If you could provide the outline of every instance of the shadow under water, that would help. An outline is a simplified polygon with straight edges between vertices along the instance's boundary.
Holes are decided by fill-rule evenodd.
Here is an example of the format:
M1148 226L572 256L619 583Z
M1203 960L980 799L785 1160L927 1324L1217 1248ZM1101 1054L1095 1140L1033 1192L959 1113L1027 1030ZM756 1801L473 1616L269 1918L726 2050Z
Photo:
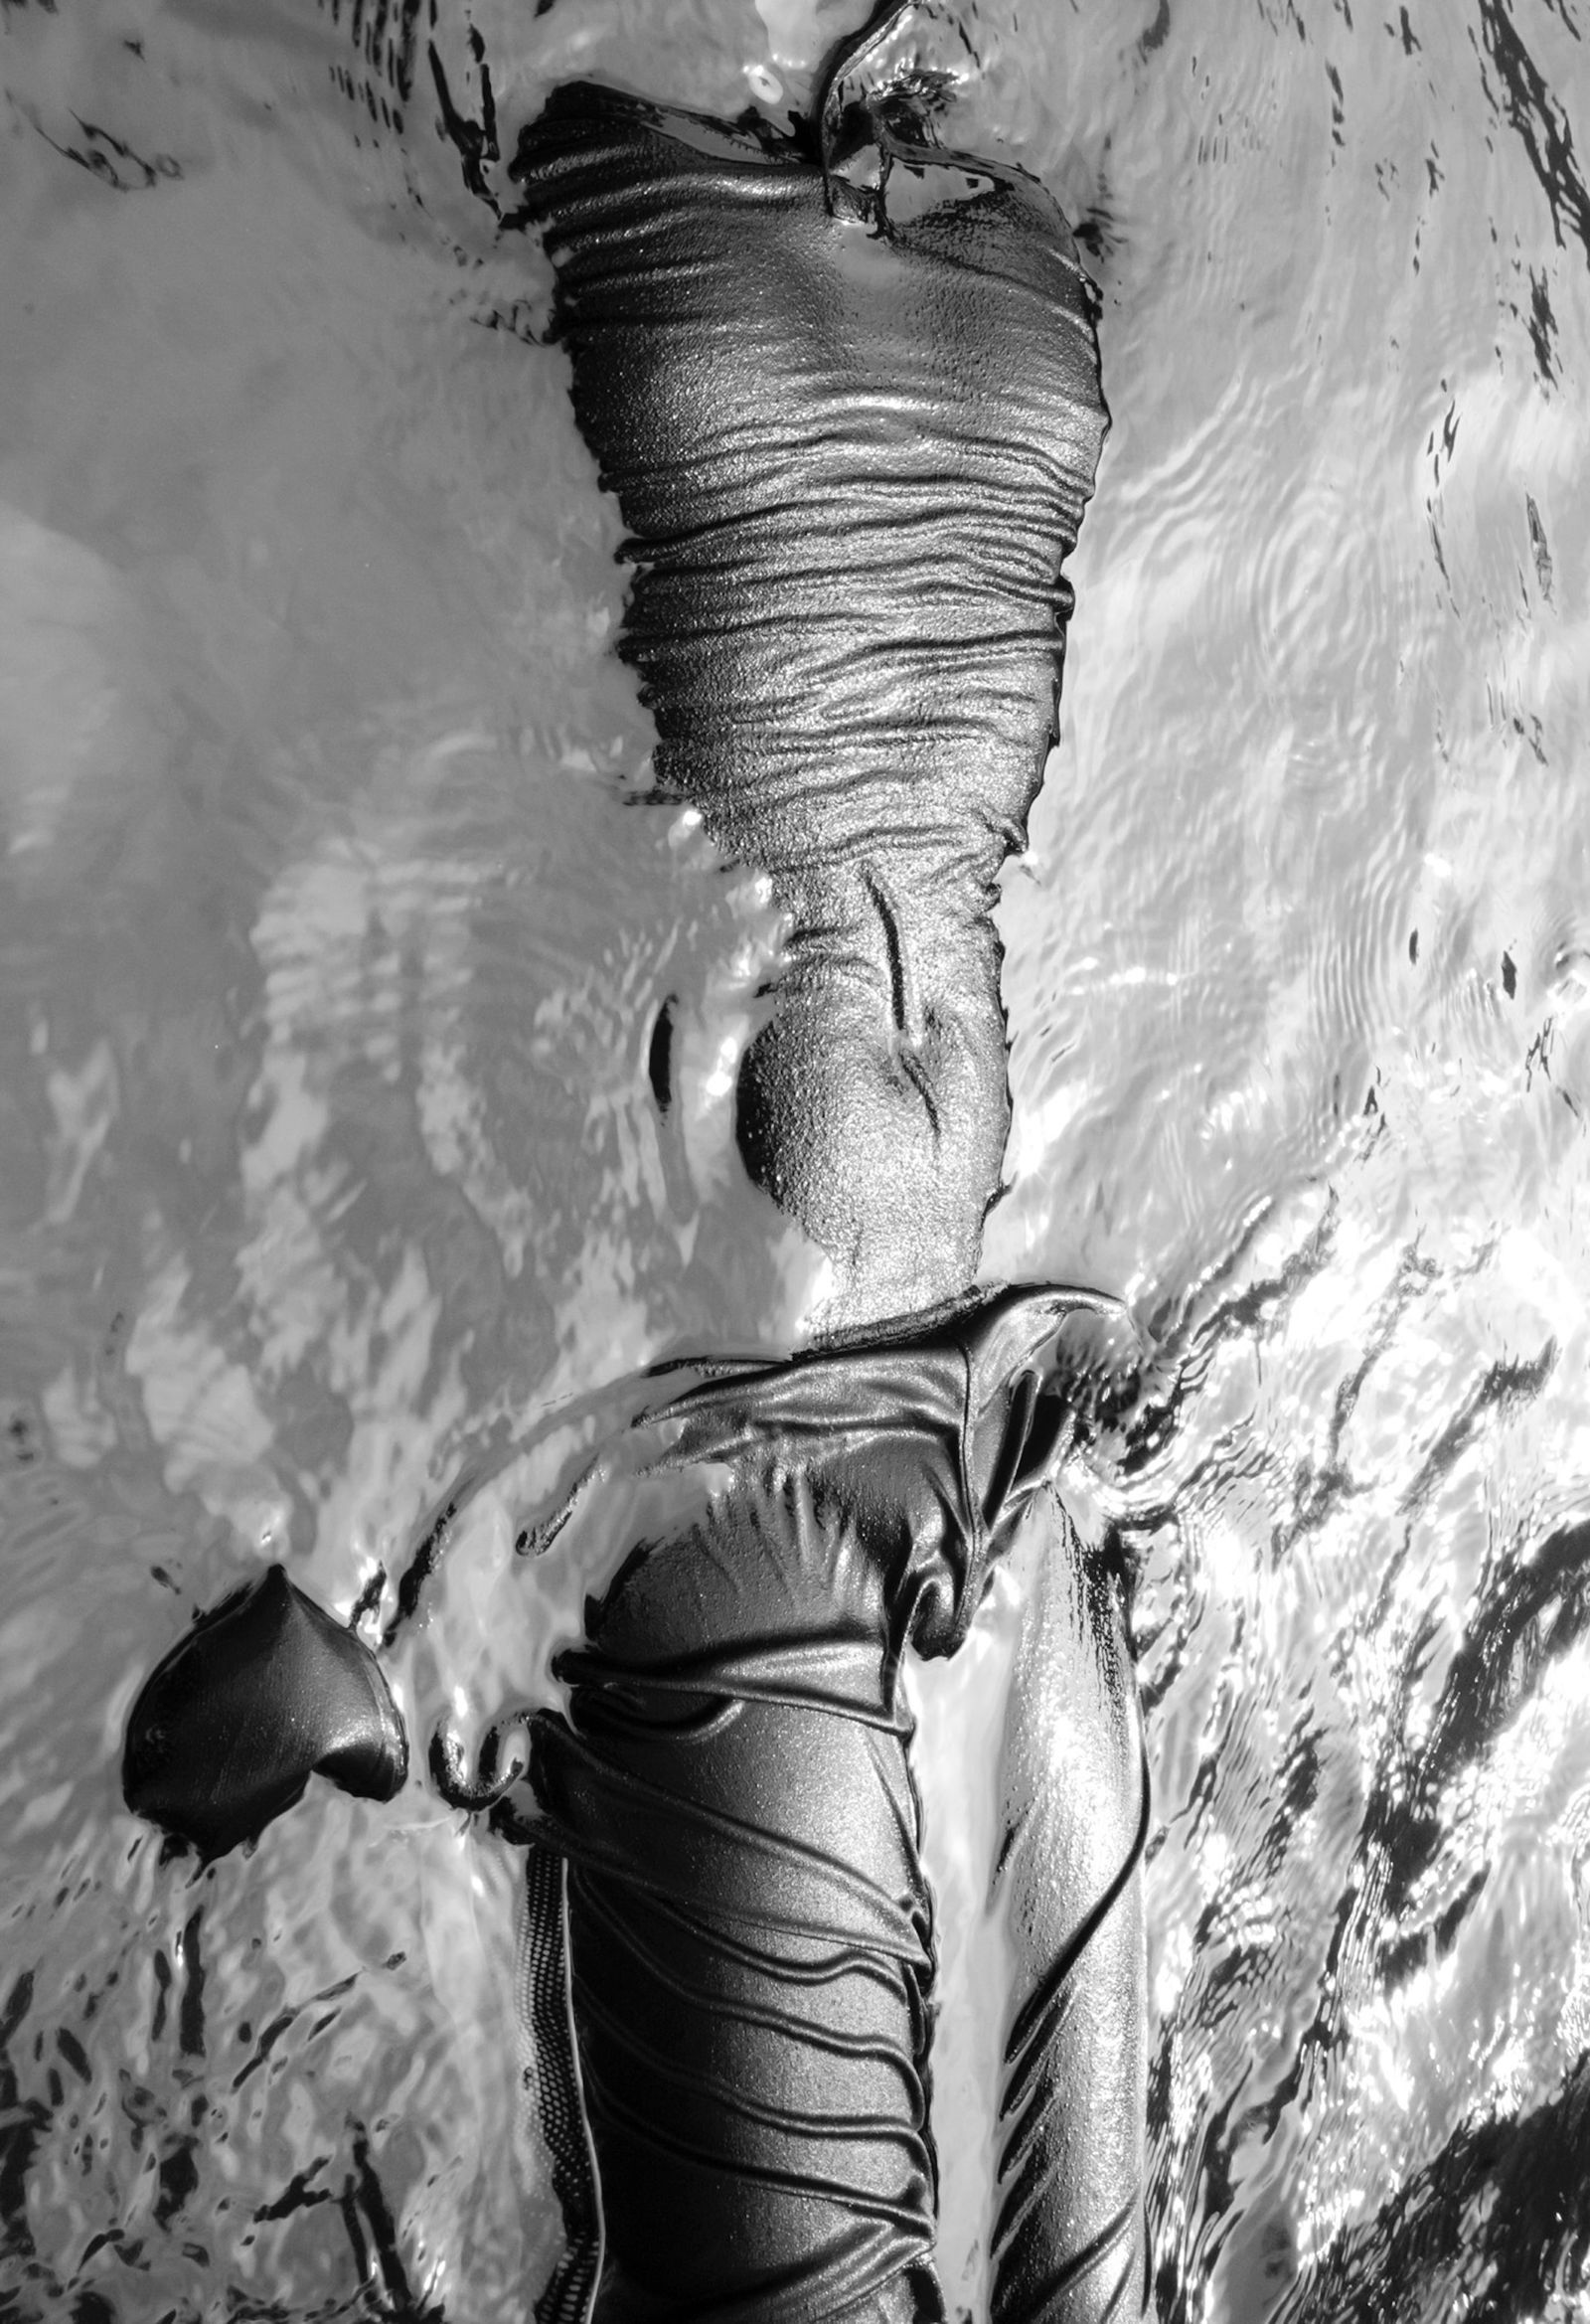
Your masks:
M273 1559L345 1614L438 1525L451 1542L430 1610L393 1666L412 1732L477 1729L578 1633L587 1575L575 1553L517 1558L514 1541L600 1439L608 1392L662 1356L757 1339L776 1289L760 1216L735 1213L729 1093L782 933L766 894L646 788L651 728L610 648L624 600L619 528L574 428L534 241L497 228L517 126L575 72L715 112L780 114L856 10L785 0L364 10L280 0L238 26L184 0L111 0L0 15L0 1787L8 1828L0 1966L0 2308L24 2318L131 2319L520 2314L554 2263L557 2206L516 2101L516 1859L415 1781L386 1810L318 1788L250 1854L196 1872L121 1809L116 1764L133 1690L191 1616ZM1111 436L1077 557L1060 739L1001 907L1014 1124L984 1277L1091 1283L1128 1300L1151 1354L1137 1407L1072 1485L1129 1546L1151 1755L1149 2203L1156 2308L1165 2321L1581 2317L1590 2277L1590 1421L1589 475L1580 398L1590 392L1590 21L1578 0L1249 0L1031 9L971 0L919 11L978 136L1039 175L1077 225L1096 280ZM984 1930L957 1834L990 1812L982 1761L951 1743L921 1767L949 1997L972 1993ZM948 2048L937 2071L947 2280L975 2315L986 2240L973 2072Z

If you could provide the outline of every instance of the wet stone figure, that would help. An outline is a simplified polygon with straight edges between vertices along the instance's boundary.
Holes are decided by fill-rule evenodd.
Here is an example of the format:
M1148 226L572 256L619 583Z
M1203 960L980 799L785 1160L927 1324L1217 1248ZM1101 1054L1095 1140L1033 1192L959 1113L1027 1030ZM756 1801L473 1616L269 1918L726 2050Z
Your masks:
M984 1219L998 1191L1009 1116L995 882L1024 833L1054 734L1073 549L1105 435L1092 292L1059 210L1024 172L937 145L923 86L878 65L889 10L832 60L804 123L724 123L584 83L560 87L522 137L510 173L555 270L554 336L568 356L577 422L623 518L634 577L619 645L656 723L658 792L692 804L725 855L764 874L790 934L737 1079L734 1130L745 1173L833 1266L822 1336L787 1362L702 1364L641 1414L642 1465L671 1482L667 1521L619 1542L579 1645L556 1658L566 1710L538 1712L513 1782L436 1745L432 1776L526 1851L524 1989L542 2140L564 2215L566 2249L533 2312L549 2320L921 2319L946 2313L933 2266L938 2165L930 2084L935 1953L901 1662L955 1652L1020 1522L1045 1537L1007 1729L1007 1818L990 1880L1003 1900L1011 2006L1000 2095L987 2300L994 2324L1065 2324L1141 2313L1144 2007L1140 1875L1148 1792L1119 1579L1105 1551L1084 1549L1055 1492L1056 1468L1087 1423L1112 1303L1069 1289L973 1290ZM274 1573L201 1622L149 1682L133 1711L124 1771L130 1804L213 1855L252 1835L319 1771L371 1797L404 1781L407 1748L377 1658Z

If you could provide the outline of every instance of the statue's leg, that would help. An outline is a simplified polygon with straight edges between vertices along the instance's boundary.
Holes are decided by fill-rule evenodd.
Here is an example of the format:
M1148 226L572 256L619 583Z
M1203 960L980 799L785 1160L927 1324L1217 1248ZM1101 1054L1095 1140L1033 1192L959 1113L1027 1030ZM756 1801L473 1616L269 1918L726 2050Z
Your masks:
M800 140L679 114L583 83L559 89L521 140L514 171L556 273L552 332L568 353L578 424L624 516L635 577L619 644L657 721L659 785L692 801L726 854L762 869L792 927L787 962L737 1082L736 1132L746 1171L833 1260L835 1287L822 1321L862 1332L968 1291L1000 1172L1009 1111L993 907L1000 865L1021 843L1051 739L1068 589L1062 578L1104 435L1091 297L1059 211L1024 174L941 152L907 85L867 92L865 60L836 74ZM902 1733L883 1720L901 1647L950 1648L890 1614L879 1699L749 1700L720 1628L700 1628L714 1572L761 1577L738 1607L770 1662L846 1630L845 1591L780 1519L775 1479L854 1470L818 1533L851 1543L893 1606L919 1520L929 1539L949 1505L974 1541L983 1525L954 1481L923 1501L889 1434L915 1394L908 1354L894 1368L857 1341L848 1360L876 1392L817 1418L787 1444L776 1382L745 1410L711 1555L698 1534L645 1543L650 1643L686 1618L699 1734L676 1732L630 1661L616 1677L601 1607L568 1724L541 1723L537 1774L543 1832L567 1851L575 2007L608 2238L597 2316L797 2315L931 2315L932 2150L919 2111L926 2039L902 2040L928 1994L932 1951L900 1953L900 1914L927 1946L926 1904ZM1005 2119L1000 2320L1045 2316L1113 2281L1118 2313L1136 2260L1143 1997L1132 1857L1143 1794L1129 1667L1113 1602L1076 1568L1077 1606L1058 1600L1018 1683L1009 1779L1022 1811L1004 1874L1025 1946ZM822 2074L793 2006L803 1946L842 1945L845 2013L872 1995L879 2051L907 2061L850 2105L856 2061ZM763 1857L780 1892L833 1841L842 1862L790 1887L783 1929L758 1909L746 1865ZM880 1886L893 1900L892 1936L875 1955L845 1912ZM677 2000L636 2019L636 1960ZM761 2033L707 2033L749 2009Z
M944 2315L931 2267L937 2182L925 2091L933 1968L930 1917L893 1636L911 1620L910 1545L898 1518L877 1517L837 1472L822 1378L793 1443L785 1437L786 1381L777 1372L746 1390L703 1474L704 1495L694 1514L645 1531L588 1616L584 1646L558 1659L569 1713L540 1715L533 1726L533 1838L565 1856L569 1996L582 2109L595 2159L604 2231L592 2324L707 2317L756 2324L921 2324ZM876 1397L841 1373L825 1385L864 1415ZM921 1467L922 1442L903 1448L902 1466Z
M525 1890L518 1955L522 2094L546 2175L561 2215L564 2244L550 2277L536 2292L531 2313L535 2324L586 2324L601 2259L601 2225L595 2173L575 2057L575 2035L570 2005L565 1865L556 1852L533 1843L525 1850Z
M1058 208L1025 172L942 150L915 79L867 90L868 38L794 132L709 120L585 83L559 89L521 137L512 172L556 270L553 334L566 349L579 426L624 517L634 578L619 644L656 719L658 788L693 803L725 855L761 870L791 928L787 964L740 1070L735 1132L748 1174L833 1261L828 1347L678 1411L683 1429L714 1412L697 1515L611 1549L616 1572L559 1671L569 1712L536 1720L533 1814L532 1893L542 2008L567 1971L568 2052L597 2169L602 2258L570 2147L574 2271L548 2292L561 2314L593 2271L600 2320L909 2324L941 2313L931 2262L937 2174L924 2095L934 1954L897 1673L904 1651L951 1652L972 1616L1012 1508L1046 1462L1066 1396L1034 1389L1063 1294L972 1300L983 1219L999 1184L1008 1105L993 907L1001 864L1020 845L1052 736L1069 587L1062 578L1104 440L1092 293ZM1143 2031L1133 1853L1142 1777L1119 1608L1066 1535L1017 1688L1007 1764L1013 1835L1002 1873L1024 1958L1006 2103L998 2324L1108 2312L1072 2304L1132 2272ZM348 1729L282 1758L298 1705L273 1689L260 1773L242 1801L202 1786L203 1829L221 1846L296 1795L311 1766L389 1787L398 1762L373 1690L355 1691ZM238 1681L230 1622L207 1634L131 1769L184 1764L177 1715L194 1703L207 1735ZM185 1830L192 1786L150 1780L149 1811ZM343 1715L349 1650L314 1700ZM563 2103L550 2051L542 2107Z
M1103 1555L1085 1548L1052 1495L1044 1512L1047 1540L1033 1578L1034 1600L1009 1699L1000 1782L1003 1825L995 1888L1012 1953L1017 2002L1007 2050L1001 2106L991 2313L994 2324L1095 2324L1140 2316L1144 2292L1142 2193L1146 2019L1141 1867L1147 1835L1148 1793L1140 1718L1117 1578Z
M1009 1121L1004 1021L998 994L998 947L992 923L956 893L938 894L897 873L885 893L882 878L864 862L851 873L804 881L788 968L770 999L771 1016L742 1059L736 1086L736 1132L745 1169L837 1263L825 1322L842 1324L921 1311L963 1290L975 1276L987 1204L998 1183Z
M597 2324L697 2317L909 2324L944 2313L933 2266L938 2173L927 2091L936 1954L899 1670L905 1647L954 1652L1022 1511L1045 1494L1068 1385L1064 1293L1036 1292L974 1305L914 1337L883 1336L690 1391L657 1416L673 1514L640 1522L610 1589L589 1606L584 1645L557 1661L569 1708L533 1724L532 1803L511 1810L521 1835L565 1856L570 2015L604 2220ZM1001 1775L1009 1814L999 1873L1018 2000L1002 2125L1005 2147L994 2315L998 2324L1126 2315L1139 2252L1142 1967L1134 1882L1143 1797L1134 1693L1113 1584L1083 1555L1056 1505L1041 1501L1049 1534Z

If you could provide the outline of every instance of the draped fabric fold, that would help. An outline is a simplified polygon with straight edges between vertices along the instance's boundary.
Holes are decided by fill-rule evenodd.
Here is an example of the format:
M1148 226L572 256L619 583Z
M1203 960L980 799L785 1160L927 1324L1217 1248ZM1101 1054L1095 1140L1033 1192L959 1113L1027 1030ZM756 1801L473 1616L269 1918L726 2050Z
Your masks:
M1026 174L935 145L929 74L872 84L875 43L903 12L883 7L837 59L807 122L718 122L582 82L558 89L520 137L510 175L556 272L552 335L567 352L576 419L625 524L633 579L618 644L656 721L658 792L691 802L721 849L763 876L788 935L734 1078L734 1139L746 1174L831 1261L855 1335L782 1363L719 1366L645 1414L645 1465L680 1487L666 1522L617 1543L579 1645L554 1661L566 1706L534 1715L526 1783L455 1782L444 1738L430 1751L442 1790L526 1846L526 2084L567 2226L568 2251L535 2302L538 2324L911 2324L945 2314L933 2266L938 2169L928 2092L935 1955L901 1658L955 1652L1025 1512L1053 1531L1039 1651L1018 1673L1006 1743L1009 1824L991 1880L1008 1910L1020 1986L1003 2101L991 2251L993 2324L1091 2324L1125 2312L1138 2276L1143 1995L1139 1885L1147 1800L1119 1590L1049 1491L1092 1386L1074 1332L1110 1303L1063 1289L972 1294L1010 1122L994 903L1054 742L1073 550L1105 434L1092 290L1055 202ZM256 1608L202 1632L129 1745L129 1798L225 1846L295 1797L316 1765L381 1797L402 1777L401 1742L368 1648L292 1600L262 1680L238 1672ZM255 1743L195 1788L181 1736L215 1737L237 1701L259 1707Z
M911 2318L942 2314L932 2273L937 2172L927 2099L935 1952L899 1669L905 1647L944 1655L960 1642L1014 1526L1049 1488L1088 1395L1075 1332L1108 1317L1107 1304L1067 1291L1024 1291L963 1310L913 1339L856 1344L703 1383L648 1414L654 1472L701 1473L700 1500L618 1553L616 1578L588 1608L584 1643L556 1660L568 1705L532 1723L531 1809L503 1819L516 1838L563 1858L572 2026L605 2227L596 2319ZM1104 1688L1103 1727L1135 1736L1135 1707L1114 1599L1107 1590L1087 1671ZM1046 2184L1052 2156L1016 2121L1014 2172ZM1018 2289L1032 2273L1020 2225L1007 2237ZM1071 2155L1060 2202L1092 2213ZM1054 2260L1052 2193L1038 2202L1047 2262ZM1018 1881L1036 1893L1032 1846L1017 1845ZM1056 1550L1080 1571L1082 1553L1062 1523ZM1114 1886L1134 1878L1140 1834ZM1026 2067L1013 2051L1013 2112Z
M831 1253L863 1256L892 1305L925 1307L974 1278L983 1217L998 1188L1009 1116L994 906L1001 864L1022 844L1053 735L1071 587L1064 578L1105 436L1091 288L1058 206L1022 171L939 150L903 91L875 91L786 135L755 119L728 124L582 82L558 88L520 139L511 172L556 272L551 333L569 355L577 422L627 527L632 581L618 644L657 723L656 789L691 802L725 853L763 873L791 930L768 1013L736 1076L735 1132L747 1172Z

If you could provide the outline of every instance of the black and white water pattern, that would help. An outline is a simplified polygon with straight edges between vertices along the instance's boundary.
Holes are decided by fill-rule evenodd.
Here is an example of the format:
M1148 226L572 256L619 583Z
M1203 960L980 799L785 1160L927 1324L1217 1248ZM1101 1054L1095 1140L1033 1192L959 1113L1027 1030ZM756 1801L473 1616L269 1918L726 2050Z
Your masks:
M576 72L723 115L795 102L860 0L0 1L0 2313L79 2322L523 2315L556 2255L556 2206L518 2100L514 1857L414 1783L387 1810L318 1787L244 1859L174 1865L120 1807L116 1759L133 1689L191 1615L273 1557L340 1611L398 1570L463 1478L479 1486L395 1676L412 1721L478 1730L578 1620L578 1568L514 1556L515 1532L602 1427L599 1393L664 1355L754 1337L766 1255L735 1209L728 1118L736 1052L779 940L764 895L646 787L649 724L610 648L624 597L618 525L573 426L540 251L511 223L516 126ZM1128 1300L1150 1354L1137 1413L1076 1489L1130 1541L1156 1793L1149 1883L1151 2240L1164 2324L1590 2316L1590 5L1572 0L939 0L917 10L952 111L1047 182L1076 223L1098 285L1111 436L1079 552L1059 746L1002 907L1015 1127L984 1273L1095 1284ZM978 1899L955 1848L989 1781L974 1752L923 1771L951 2000L976 1984ZM978 2207L946 2210L946 2280L970 2316L980 2300ZM947 2183L961 2166L951 2051L939 2099Z

